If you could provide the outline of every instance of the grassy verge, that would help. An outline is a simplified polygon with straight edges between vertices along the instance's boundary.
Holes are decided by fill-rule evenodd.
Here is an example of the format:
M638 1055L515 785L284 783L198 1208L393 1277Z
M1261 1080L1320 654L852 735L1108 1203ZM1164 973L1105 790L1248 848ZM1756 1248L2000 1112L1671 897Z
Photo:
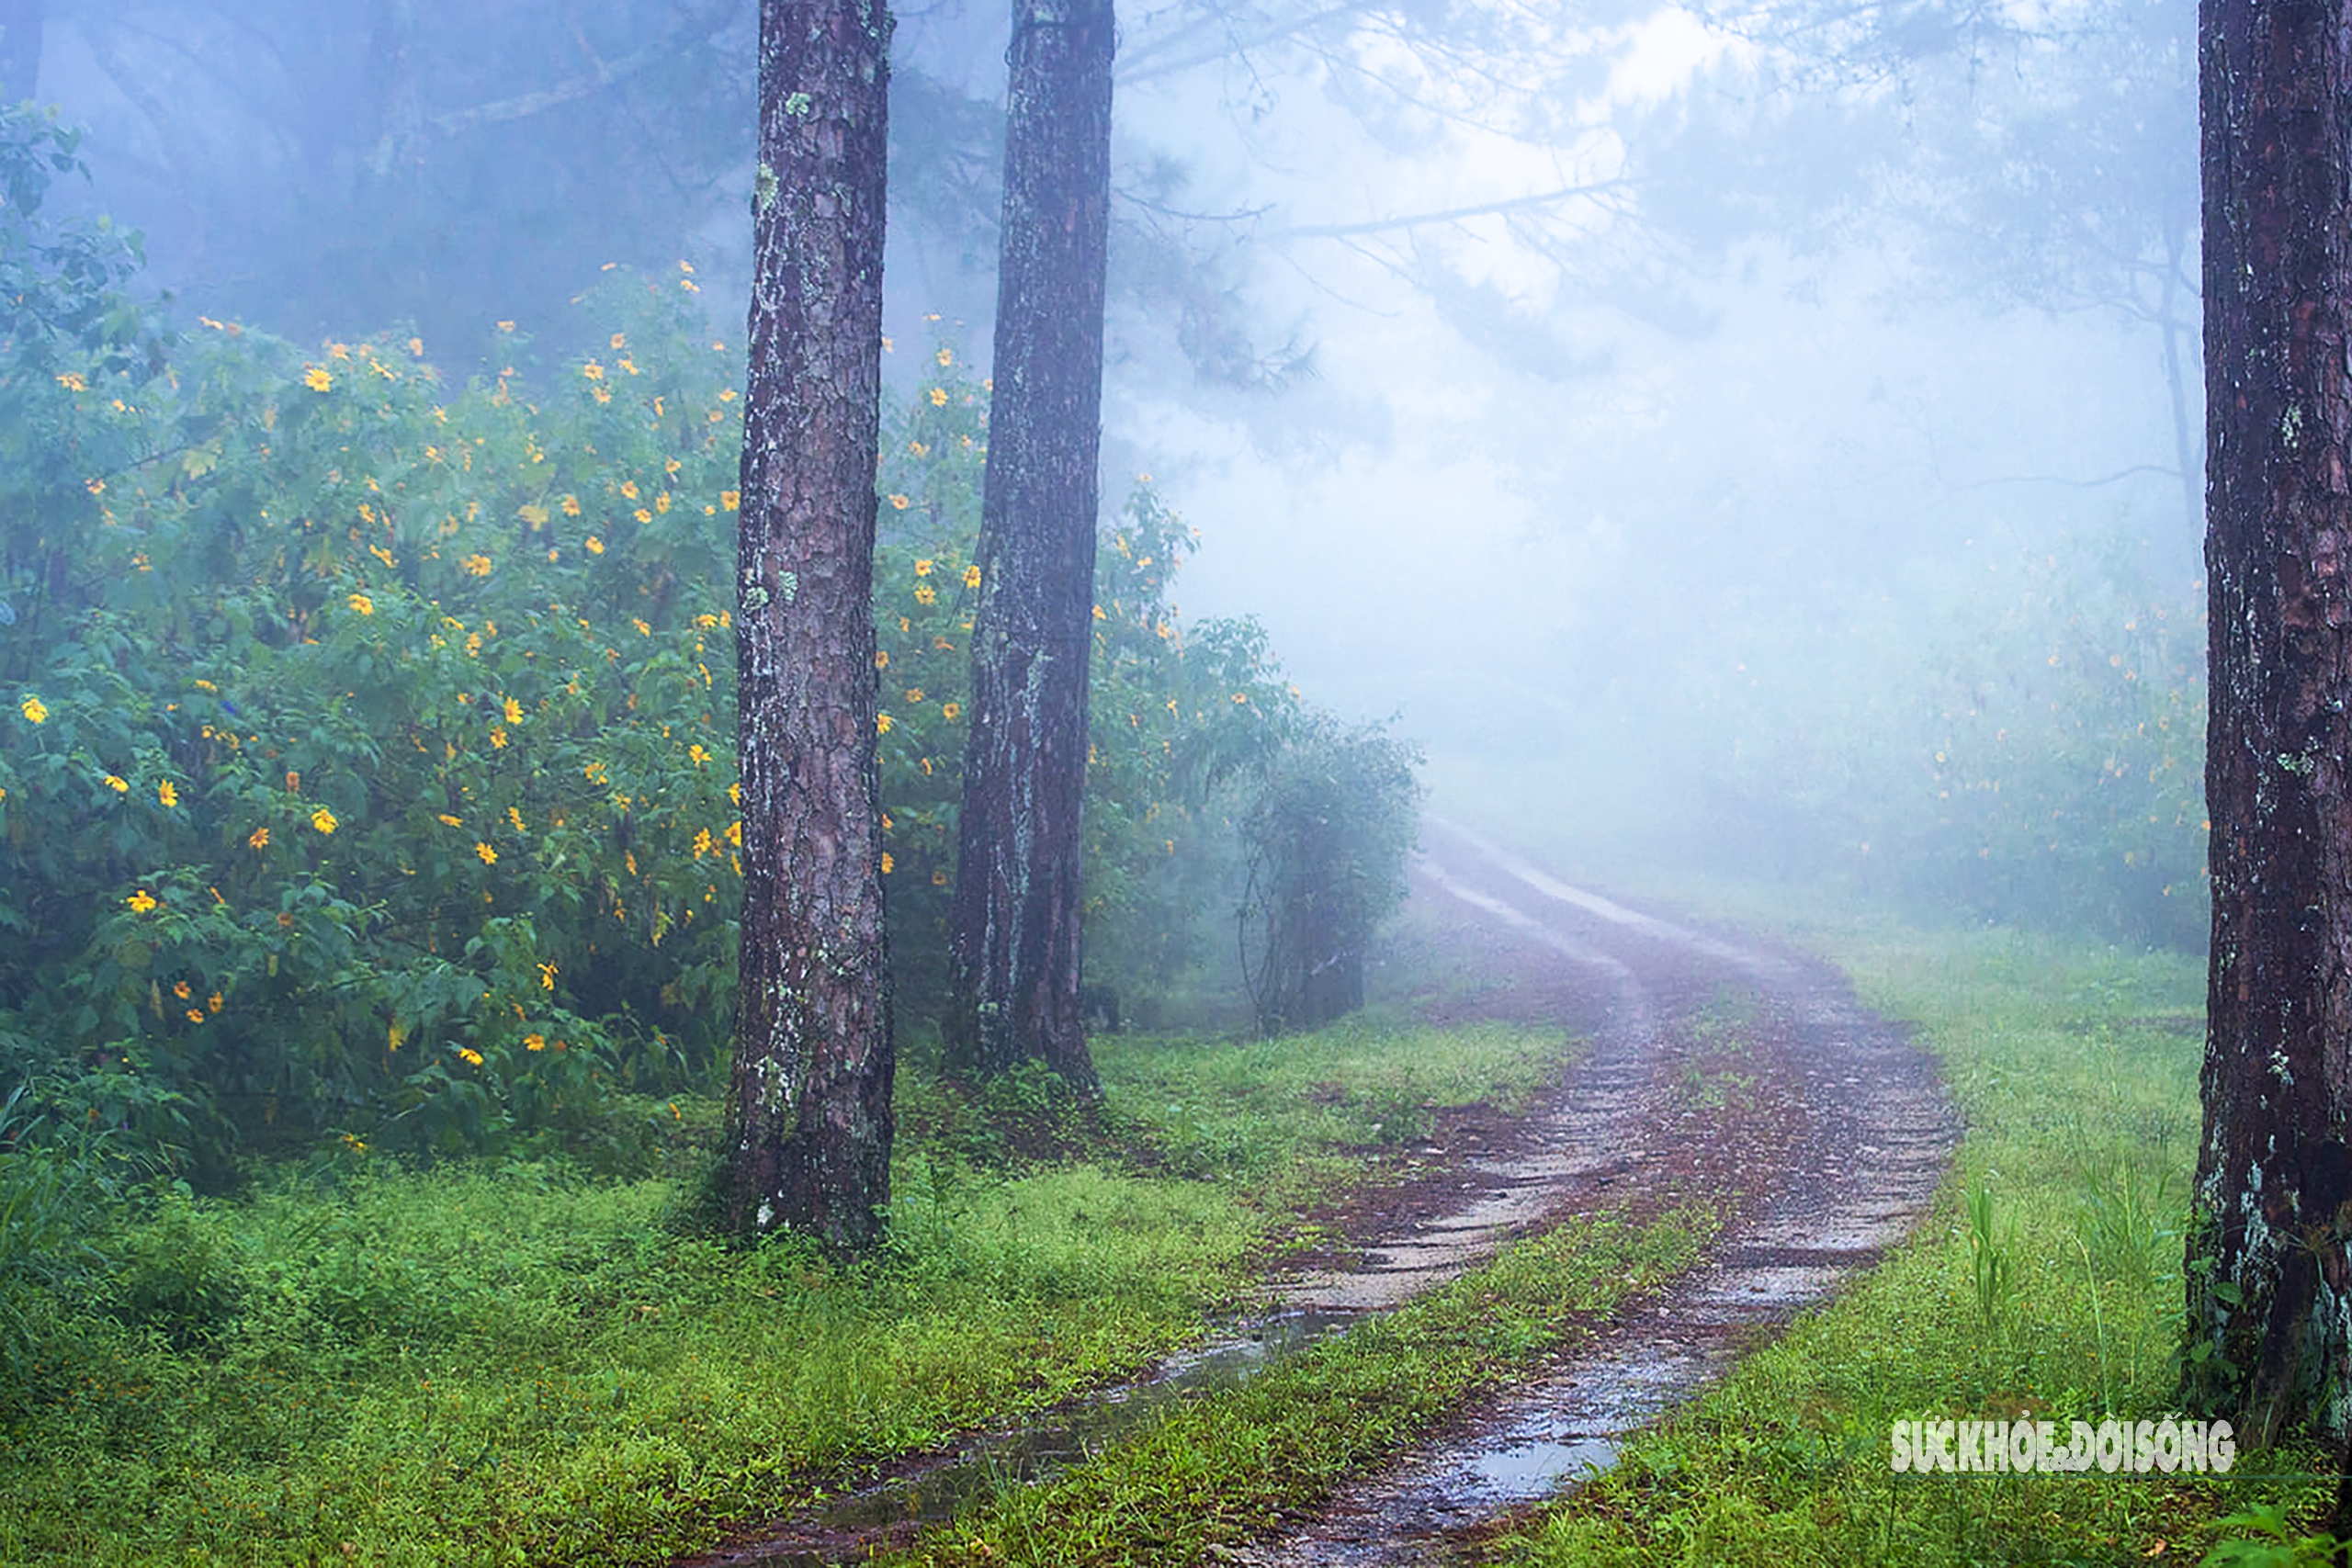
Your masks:
M1343 1172L1366 1149L1392 1148L1425 1141L1438 1110L1489 1101L1509 1111L1522 1109L1534 1089L1557 1076L1565 1062L1558 1032L1493 1023L1439 1029L1403 1025L1375 1013L1342 1021L1309 1036L1235 1043L1112 1037L1097 1043L1096 1061L1170 1169L1224 1179L1247 1178L1265 1185Z
M1488 1266L1235 1387L1188 1403L1148 1429L1043 1484L1014 1487L954 1525L934 1531L899 1560L931 1564L1050 1563L1087 1568L1139 1568L1202 1561L1217 1548L1261 1535L1291 1513L1313 1506L1355 1470L1394 1452L1480 1388L1504 1381L1605 1316L1626 1296L1661 1283L1694 1262L1717 1224L1712 1210L1681 1207L1643 1224L1620 1213L1579 1218L1505 1250Z
M1875 1009L1917 1022L1922 1042L1939 1055L1970 1126L1955 1171L1921 1234L1831 1307L1808 1316L1679 1416L1631 1443L1612 1474L1488 1545L1491 1561L1512 1564L2084 1562L2194 1560L2232 1531L2216 1519L2266 1503L2307 1517L2322 1500L2322 1487L2267 1476L2317 1468L2318 1454L2290 1450L2242 1458L2234 1478L1894 1475L1889 1461L1891 1425L1897 1417L2043 1417L2158 1416L2173 1408L2183 1216L2197 1134L2203 969L2178 956L2134 956L2007 934L1909 934L1817 932Z
M683 1181L589 1179L538 1163L405 1169L356 1152L234 1201L168 1197L106 1239L109 1273L37 1325L36 1350L0 1395L0 1562L130 1564L654 1562L711 1542L720 1521L787 1507L892 1454L1139 1369L1237 1303L1295 1203L1329 1190L1430 1108L1522 1095L1559 1066L1559 1039L1498 1028L1441 1032L1362 1022L1282 1043L1109 1041L1101 1054L1112 1134L1050 1164L1014 1160L990 1131L1053 1108L1035 1082L1005 1085L1013 1106L963 1107L922 1074L910 1075L892 1249L852 1269L787 1244L736 1254L671 1228Z

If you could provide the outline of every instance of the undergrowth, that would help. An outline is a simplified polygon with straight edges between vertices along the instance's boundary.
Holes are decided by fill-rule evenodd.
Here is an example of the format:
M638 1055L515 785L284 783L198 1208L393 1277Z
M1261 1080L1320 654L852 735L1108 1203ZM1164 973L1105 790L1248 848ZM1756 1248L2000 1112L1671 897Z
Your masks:
M1108 1109L1080 1114L1043 1084L1016 1080L969 1102L922 1072L906 1073L889 1247L865 1263L840 1267L789 1241L731 1252L681 1223L695 1187L690 1172L622 1179L546 1160L458 1161L419 1169L352 1144L230 1200L152 1189L107 1213L77 1209L104 1265L22 1292L26 1354L0 1397L0 1561L11 1563L650 1562L710 1544L729 1519L762 1517L857 1481L890 1458L1136 1371L1239 1307L1292 1209L1362 1168L1402 1103L1419 1112L1518 1095L1559 1066L1561 1041L1514 1030L1432 1032L1356 1023L1278 1043L1106 1039L1099 1054ZM717 1108L684 1100L678 1125L707 1138Z
M2253 1506L2272 1508L2278 1531L2255 1530L2290 1553L2324 1500L2323 1485L2296 1477L2329 1467L2320 1454L2291 1450L2244 1455L2231 1477L1894 1474L1889 1458L1893 1422L1910 1417L2086 1420L2174 1412L2184 1216L2197 1132L2202 967L2178 955L2139 956L2006 933L1927 935L1883 930L1816 932L1876 1010L1917 1023L1968 1121L1956 1168L1918 1235L1828 1308L1810 1314L1672 1419L1630 1441L1611 1474L1488 1544L1486 1560L1501 1564L1796 1564L2188 1562L2254 1528Z

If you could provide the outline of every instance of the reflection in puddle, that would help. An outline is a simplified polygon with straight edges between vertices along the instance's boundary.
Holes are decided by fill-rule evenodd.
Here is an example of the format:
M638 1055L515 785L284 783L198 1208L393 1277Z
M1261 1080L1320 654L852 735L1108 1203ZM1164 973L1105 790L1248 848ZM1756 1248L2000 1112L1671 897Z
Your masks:
M1504 1507L1547 1497L1569 1483L1586 1481L1608 1470L1615 1461L1619 1445L1612 1437L1585 1436L1561 1440L1534 1441L1485 1450L1473 1457L1468 1467L1473 1489L1482 1501Z
M737 1568L822 1568L837 1555L814 1542L872 1541L895 1529L945 1521L967 1505L1004 1486L1034 1481L1081 1461L1116 1438L1188 1397L1237 1386L1267 1367L1341 1331L1363 1317L1357 1311L1292 1311L1244 1325L1224 1338L1170 1359L1150 1380L1113 1389L1043 1414L1034 1425L973 1437L956 1451L900 1477L804 1510L774 1540L740 1549L722 1560Z

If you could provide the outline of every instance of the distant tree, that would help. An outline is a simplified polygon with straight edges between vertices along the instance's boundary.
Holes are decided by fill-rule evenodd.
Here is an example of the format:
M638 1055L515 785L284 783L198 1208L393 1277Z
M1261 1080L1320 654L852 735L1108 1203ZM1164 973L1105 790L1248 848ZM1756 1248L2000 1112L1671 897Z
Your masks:
M763 0L748 409L741 475L737 630L745 874L735 1056L726 1135L726 1219L733 1231L752 1235L787 1225L848 1248L876 1238L888 1196L894 1060L883 908L876 649L871 602L876 525L889 19L879 0Z
M2196 427L2197 197L2189 160L2197 126L2193 0L2103 0L2036 13L1961 0L1731 0L1702 8L1711 24L1752 46L1690 91L1628 127L1642 214L1683 241L1718 250L1766 234L1799 247L1845 248L1858 232L1903 252L1922 291L2063 313L2097 312L2154 333L2170 407L2169 454L2188 526L2200 517Z
M523 0L456 11L412 0L321 6L303 0L141 0L140 5L57 5L40 0L0 0L0 96L40 90L90 132L86 152L112 209L148 236L159 280L219 315L308 339L401 320L415 325L441 358L462 349L516 355L492 322L547 317L605 261L669 267L685 252L707 265L718 246L688 238L740 211L750 150L756 6L750 0Z
M2188 1260L2187 1396L2258 1444L2300 1427L2342 1431L2352 1401L2352 393L2344 370L2352 332L2352 101L2344 95L2352 50L2336 6L2207 0L2201 28L2211 673L2208 772L2213 911L2200 1148Z
M1240 790L1237 818L1246 860L1239 933L1246 979L1262 1029L1270 1032L1323 1024L1363 1006L1365 951L1376 929L1406 896L1406 864L1416 837L1420 796L1414 749L1374 727L1347 730L1325 716L1301 722L1283 744L1256 764Z
M945 1032L952 1058L969 1072L995 1073L1035 1056L1084 1093L1097 1089L1079 1005L1081 902L1080 805L1088 760L1087 723L1099 477L1100 403L1110 187L1110 120L1114 20L1111 0L1017 0L1010 75L992 403L978 563L982 572L972 644L972 718L964 767L956 897L950 924L951 1008Z
M35 96L42 51L45 0L0 0L0 105L19 103Z

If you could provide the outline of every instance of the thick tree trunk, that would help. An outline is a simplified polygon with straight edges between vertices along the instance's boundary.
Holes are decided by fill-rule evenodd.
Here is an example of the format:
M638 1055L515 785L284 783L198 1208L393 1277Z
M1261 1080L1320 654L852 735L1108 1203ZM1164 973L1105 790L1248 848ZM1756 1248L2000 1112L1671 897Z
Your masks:
M750 382L741 479L737 624L745 873L735 1060L729 1113L728 1222L741 1235L789 1226L851 1248L875 1238L887 1203L894 1065L883 910L872 576L876 506L888 18L880 0L766 0L762 11L760 162L755 179L755 272L750 316Z
M966 1070L988 1075L1037 1056L1086 1094L1097 1089L1078 1001L1081 905L1080 808L1087 757L1088 681L1096 530L1114 16L1110 0L1017 0L1012 50L994 383L978 563L983 571L972 649L972 717L964 768L956 890L951 920L950 1057Z
M2196 1218L2189 1241L2188 1396L2199 1409L2237 1419L2242 1439L2259 1443L2307 1424L2341 1436L2352 1424L2352 1280L2345 1244L2352 1226L2352 1168L2345 1144L2352 1095L2352 397L2347 397L2347 305L2352 305L2352 96L2343 4L2206 0L2201 17L2211 654L2208 776L2214 919Z

